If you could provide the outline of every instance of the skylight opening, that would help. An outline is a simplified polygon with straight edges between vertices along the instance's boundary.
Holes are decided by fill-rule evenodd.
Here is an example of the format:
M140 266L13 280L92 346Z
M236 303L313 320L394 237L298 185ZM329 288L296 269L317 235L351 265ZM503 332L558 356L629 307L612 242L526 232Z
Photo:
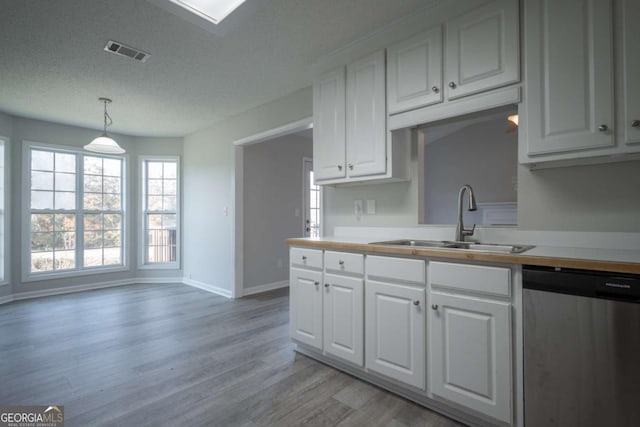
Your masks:
M170 0L170 1L205 20L217 25L243 3L246 0Z

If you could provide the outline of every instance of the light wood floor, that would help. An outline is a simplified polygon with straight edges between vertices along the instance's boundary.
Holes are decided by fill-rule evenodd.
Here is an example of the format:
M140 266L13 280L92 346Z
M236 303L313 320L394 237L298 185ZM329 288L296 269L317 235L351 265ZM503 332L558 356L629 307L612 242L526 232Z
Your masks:
M288 337L288 292L278 291L233 301L184 285L134 285L16 302L0 306L0 404L64 404L66 426L112 425L117 426L298 426L459 426L455 422L412 403L296 353Z

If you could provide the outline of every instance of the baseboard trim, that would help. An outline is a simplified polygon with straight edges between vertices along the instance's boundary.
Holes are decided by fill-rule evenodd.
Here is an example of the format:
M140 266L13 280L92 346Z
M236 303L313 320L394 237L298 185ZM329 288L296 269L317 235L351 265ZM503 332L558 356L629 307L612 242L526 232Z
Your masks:
M132 282L138 284L183 284L183 277L138 277Z
M289 286L289 280L285 280L283 281L279 281L251 287L243 289L243 295L241 296L246 296L266 292L277 289L283 288Z
M125 279L113 281L100 282L60 288L45 289L41 290L16 293L12 294L12 301L17 301L34 298L49 296L72 293L90 290L102 289L112 287L128 285L138 283L136 279Z
M8 296L0 297L0 305L8 303L14 300L12 295L6 295Z
M214 285L190 279L185 278L181 279L183 284L191 286L228 298L232 298L232 293L230 290L218 287Z

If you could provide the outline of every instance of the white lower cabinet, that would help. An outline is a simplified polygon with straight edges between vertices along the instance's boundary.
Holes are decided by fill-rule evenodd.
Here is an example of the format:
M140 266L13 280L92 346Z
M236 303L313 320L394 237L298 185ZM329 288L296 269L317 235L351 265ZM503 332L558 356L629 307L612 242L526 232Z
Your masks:
M341 358L359 366L363 366L364 352L364 286L363 279L330 274L325 274L324 281L324 351L328 354Z
M366 333L366 367L370 370L421 389L425 389L425 317L424 310L425 290L411 287L373 281L367 281L365 301L365 310L367 318Z
M426 294L425 284L425 261L419 260L377 256L367 256L365 263L366 267L365 300L365 365L368 370L421 389L425 389L425 360L426 328L424 307Z
M323 343L322 335L323 317L323 294L321 290L322 272L295 268L291 268L290 273L290 336L297 341L315 348L322 349Z
M433 395L507 423L512 424L512 352L511 307L510 301L491 300L486 297L464 295L464 289L474 292L498 293L495 289L502 289L506 294L510 286L510 276L502 273L510 271L505 268L434 262L430 267L429 300L429 354L429 389Z

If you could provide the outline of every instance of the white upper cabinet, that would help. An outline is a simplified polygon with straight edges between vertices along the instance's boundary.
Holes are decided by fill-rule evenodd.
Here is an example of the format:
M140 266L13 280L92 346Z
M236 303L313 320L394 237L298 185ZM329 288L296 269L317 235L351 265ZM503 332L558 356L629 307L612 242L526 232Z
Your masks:
M612 7L612 0L527 0L525 4L525 53L526 77L525 114L523 118L524 131L520 135L526 156L520 156L523 163L609 154L601 150L615 146L614 97ZM571 152L577 153L567 156Z
M355 177L386 173L386 143L387 139L386 126L385 68L385 51L379 51L347 66L347 112L346 116L348 176Z
M621 121L619 125L623 139L626 144L640 143L640 55L638 51L640 44L640 26L638 22L640 15L640 2L636 0L621 0L618 9L622 32L621 37L621 58L622 79L621 90L622 111L620 115Z
M519 81L519 27L518 0L496 0L446 23L446 88L447 98L451 100L490 89L514 83Z
M443 98L442 81L442 26L437 27L388 48L387 80L388 102L387 107L388 113L392 114L441 102Z
M345 152L346 137L345 122L345 105L346 100L345 85L345 67L340 68L326 74L314 82L313 89L313 103L314 119L313 136L314 176L316 180L342 178L346 177Z

